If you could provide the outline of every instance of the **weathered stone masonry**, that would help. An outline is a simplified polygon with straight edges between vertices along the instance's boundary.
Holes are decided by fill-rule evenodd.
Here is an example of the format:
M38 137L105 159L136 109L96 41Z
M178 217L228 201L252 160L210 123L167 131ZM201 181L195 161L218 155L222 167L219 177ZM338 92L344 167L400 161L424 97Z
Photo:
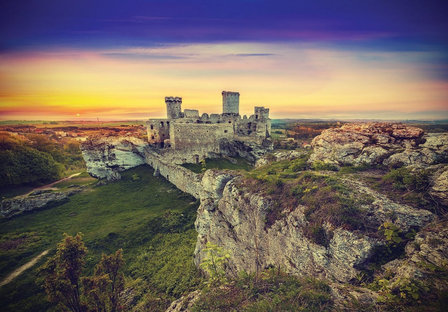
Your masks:
M161 119L151 119L147 121L147 127L148 141L151 146L157 148L167 156L167 150L174 154L170 156L172 162L175 154L180 156L174 161L178 163L182 160L186 162L197 162L207 157L214 157L222 153L220 144L222 140L232 141L234 140L262 144L264 140L270 138L271 130L271 122L269 116L269 108L255 107L254 114L249 117L239 115L239 92L222 91L223 103L223 114L204 114L200 116L198 110L186 109L182 112L182 97L166 97L167 118Z

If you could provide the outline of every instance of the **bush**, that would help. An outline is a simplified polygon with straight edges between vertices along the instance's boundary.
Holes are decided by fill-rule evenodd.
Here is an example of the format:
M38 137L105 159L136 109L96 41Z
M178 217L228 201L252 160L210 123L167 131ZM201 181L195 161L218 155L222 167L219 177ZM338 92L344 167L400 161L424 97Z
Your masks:
M427 170L421 169L417 169L413 171L405 167L401 167L403 168L393 169L383 177L382 182L388 184L392 184L395 189L402 190L415 191L419 192L423 192L427 191L430 185L430 174Z

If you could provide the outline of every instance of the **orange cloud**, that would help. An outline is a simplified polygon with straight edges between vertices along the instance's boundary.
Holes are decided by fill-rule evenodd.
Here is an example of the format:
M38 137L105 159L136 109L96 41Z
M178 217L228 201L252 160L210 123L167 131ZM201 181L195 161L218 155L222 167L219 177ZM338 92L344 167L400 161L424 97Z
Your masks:
M448 83L428 74L422 60L432 56L425 52L374 52L341 50L296 44L203 44L145 49L141 48L111 50L32 52L16 54L4 54L0 56L0 114L2 119L32 118L63 119L72 118L78 114L83 118L107 118L161 117L165 113L164 96L170 95L183 96L185 108L198 108L202 112L221 112L220 90L236 90L241 93L240 108L242 114L251 114L254 105L269 106L273 117L302 118L311 114L316 117L349 116L353 113L368 118L374 113L395 119L407 117L410 113L435 112L435 117L448 119Z

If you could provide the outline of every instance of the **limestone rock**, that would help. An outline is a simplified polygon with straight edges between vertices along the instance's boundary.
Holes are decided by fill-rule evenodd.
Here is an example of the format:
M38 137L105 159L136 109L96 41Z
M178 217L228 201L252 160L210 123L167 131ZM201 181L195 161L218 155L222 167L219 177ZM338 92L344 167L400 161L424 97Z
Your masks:
M166 311L167 312L186 312L190 311L194 304L199 298L201 294L201 290L196 290L172 302Z
M414 241L409 242L406 246L405 251L405 257L392 261L384 265L383 268L387 273L392 274L391 282L406 279L414 279L424 281L426 285L439 291L448 291L448 281L438 272L446 272L448 269L448 220L441 220L430 224L417 234Z
M140 139L133 137L111 137L94 137L89 139L82 143L81 148L83 157L86 163L87 169L90 175L97 178L111 180L116 180L121 178L119 172L145 163L144 150L147 146L146 142Z
M28 211L36 210L45 206L51 202L56 202L61 201L74 194L80 192L82 188L78 187L79 188L72 188L68 191L56 192L50 192L43 190L37 191L30 194L26 195L17 196L13 198L3 200L0 205L0 211L3 217L11 217L22 213Z
M381 164L393 166L412 165L418 165L422 166L436 163L446 161L448 149L448 134L429 134L425 136L423 130L415 127L394 123L373 122L371 123L356 123L346 124L339 128L328 129L323 131L320 135L314 138L311 144L314 149L313 153L310 158L310 162L321 161L337 165L374 165Z
M267 152L273 150L273 142L269 139L265 139L260 142L246 141L233 140L222 139L220 142L220 152L224 155L232 157L242 157L254 163Z
M195 252L195 263L199 265L204 256L203 251L207 242L211 242L222 247L232 255L227 269L230 274L235 275L242 270L253 272L272 265L296 275L311 275L341 282L347 282L355 278L359 272L357 268L368 261L376 247L385 243L360 232L351 232L341 228L332 229L333 235L327 248L315 243L305 236L303 228L307 223L304 213L305 206L299 206L291 211L284 211L284 216L268 228L265 223L266 215L275 203L269 196L244 187L243 177L237 176L231 178L222 176L217 173L210 173L206 179L212 191L203 193L195 224L198 236ZM405 205L400 205L369 189L357 181L351 181L353 192L374 197L373 201L365 207L371 219L371 223L379 225L394 215L395 223L403 230L423 226L434 219L434 215L428 211L415 209ZM329 224L324 227L330 228ZM215 178L216 182L211 181Z
M446 206L448 206L448 165L444 165L441 169L437 170L433 176L433 184L429 192L434 197L439 200L439 202Z
M302 150L292 150L288 151L275 151L272 153L263 156L258 159L255 164L255 167L260 167L268 164L271 162L279 161L284 160L291 160L299 158L303 156L308 153L308 151Z

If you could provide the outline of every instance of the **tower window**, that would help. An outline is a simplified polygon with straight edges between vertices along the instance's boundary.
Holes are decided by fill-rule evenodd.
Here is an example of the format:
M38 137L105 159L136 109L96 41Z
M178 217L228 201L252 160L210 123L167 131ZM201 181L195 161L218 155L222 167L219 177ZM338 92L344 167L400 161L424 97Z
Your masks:
M152 137L150 138L154 140L154 136L150 136Z
M164 126L164 122L162 120L161 125L163 128Z
M152 125L150 125L150 129L153 130L154 126Z

